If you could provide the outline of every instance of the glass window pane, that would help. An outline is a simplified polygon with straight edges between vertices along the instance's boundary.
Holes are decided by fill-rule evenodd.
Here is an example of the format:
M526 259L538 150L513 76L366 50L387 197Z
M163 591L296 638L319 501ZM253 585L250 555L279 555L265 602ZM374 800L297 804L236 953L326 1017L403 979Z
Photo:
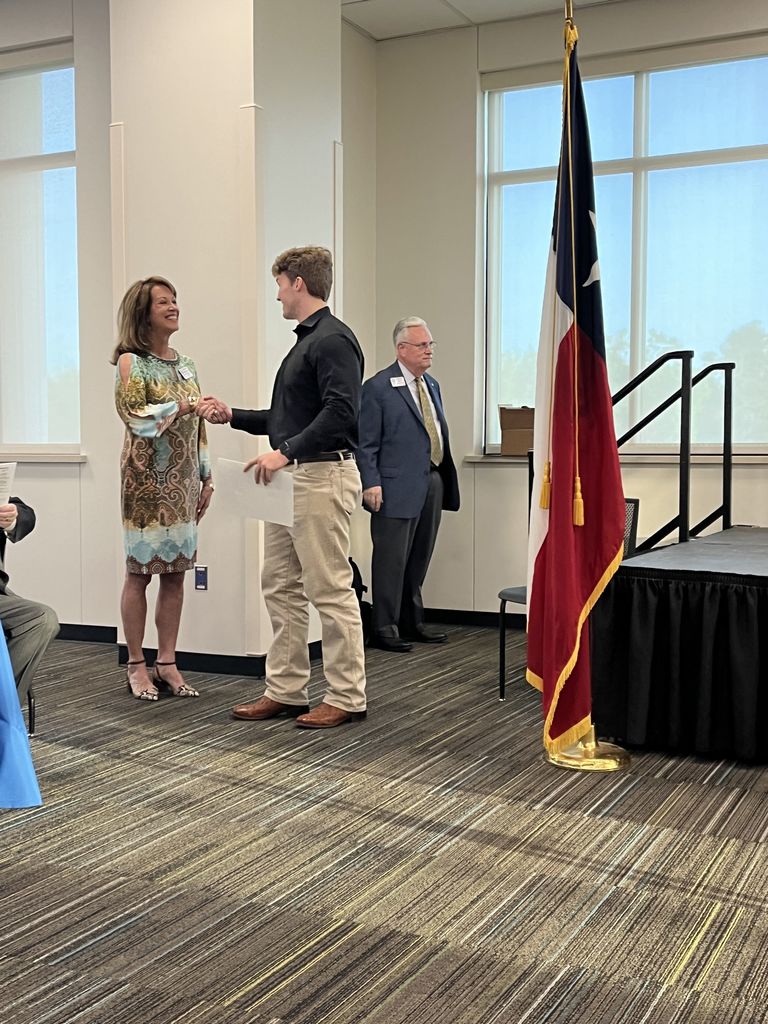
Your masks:
M768 143L768 119L766 115L766 96L768 92L768 58L754 59L658 72L650 74L650 105L649 152L654 155L763 144Z
M559 160L562 108L562 85L558 85L513 90L503 94L503 146L502 169L507 170L556 166Z
M588 80L583 81L584 96L588 119L593 162L630 158L633 153L634 76Z
M75 168L40 171L12 171L0 169L0 327L0 441L7 444L79 441L78 355L79 351L77 289Z
M72 68L50 71L0 75L0 160L4 159L75 150L74 97L74 72Z
M41 76L43 85L42 94L42 149L44 153L64 152L75 150L74 91L74 68L67 68L48 72L44 72Z
M499 441L497 404L530 405L534 404L536 363L548 250L551 234L554 203L554 182L509 186L503 188L501 274L500 347L497 378L494 382L488 427L488 441ZM631 267L632 175L612 175L596 177L597 228L609 379L614 392L629 378L629 338Z
M532 406L536 393L536 363L550 241L552 234L552 213L555 201L555 181L540 181L533 184L507 185L502 191L502 241L499 307L500 334L496 362L498 371L488 390L487 440L492 444L501 441L498 406Z
M737 365L734 377L734 443L758 443L768 438L768 405L765 401L768 382L765 354L768 330L768 292L759 274L768 224L768 210L764 202L768 179L768 161L657 171L648 176L647 330L644 365L662 352L674 349L695 349L694 370L714 361L733 360ZM718 403L714 411L710 400L719 386L712 382L695 389L693 408L693 441L704 443L718 443L722 435ZM677 428L668 413L665 425L653 425L643 432L643 441L676 441ZM675 388L648 385L650 393L643 401L646 410Z
M506 92L503 97L503 143L502 170L510 170L556 166L558 162L562 128L562 84ZM589 121L593 161L632 157L633 131L632 125L634 88L632 76L584 81L584 93Z
M632 210L632 175L600 175L595 178L595 191L597 238L603 308L606 357L610 389L613 394L630 379L631 246ZM626 399L616 409L616 429L618 435L628 428L628 404Z
M497 405L534 405L536 363L543 298L554 206L555 184L551 182L507 186L503 189L500 282L500 330L497 371L489 387L488 439L492 444L500 441Z

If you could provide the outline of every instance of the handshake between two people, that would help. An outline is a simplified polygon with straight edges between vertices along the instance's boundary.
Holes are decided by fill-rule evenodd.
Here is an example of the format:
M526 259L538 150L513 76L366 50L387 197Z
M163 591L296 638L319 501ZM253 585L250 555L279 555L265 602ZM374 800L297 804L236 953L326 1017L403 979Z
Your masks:
M249 472L252 468L254 472L254 479L257 484L269 484L274 473L288 465L289 461L281 452L276 450L267 452L246 463L243 472ZM232 409L227 404L213 396L203 396L198 402L195 410L198 416L205 419L208 423L215 424L232 423Z
M195 410L196 414L210 423L215 424L229 423L232 419L232 410L227 404L213 396L203 396L198 401Z

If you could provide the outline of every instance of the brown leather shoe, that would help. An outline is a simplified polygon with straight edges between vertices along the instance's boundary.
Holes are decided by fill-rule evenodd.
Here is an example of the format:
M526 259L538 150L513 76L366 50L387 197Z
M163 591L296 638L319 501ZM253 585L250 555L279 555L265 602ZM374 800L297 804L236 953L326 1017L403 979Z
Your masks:
M294 717L306 713L309 709L308 705L294 705L277 702L264 695L255 702L237 705L232 709L232 716L237 719L253 721L265 720L279 717L283 715Z
M323 702L307 714L303 714L296 719L296 726L303 728L324 729L336 727L346 722L361 720L366 717L367 711L349 712Z

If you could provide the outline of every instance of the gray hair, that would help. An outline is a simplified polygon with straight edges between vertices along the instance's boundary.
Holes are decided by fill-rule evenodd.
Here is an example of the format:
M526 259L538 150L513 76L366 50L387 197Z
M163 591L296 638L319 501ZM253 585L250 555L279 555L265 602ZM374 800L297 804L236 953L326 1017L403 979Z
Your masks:
M419 317L414 316L410 316L397 321L393 330L393 341L396 347L401 335L410 328L415 327L424 327L428 329L426 321Z

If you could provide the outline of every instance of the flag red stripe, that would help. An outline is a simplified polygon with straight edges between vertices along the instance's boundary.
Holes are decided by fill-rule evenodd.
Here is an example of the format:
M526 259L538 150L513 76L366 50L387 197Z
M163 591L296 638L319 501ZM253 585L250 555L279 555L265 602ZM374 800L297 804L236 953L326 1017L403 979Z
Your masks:
M578 348L578 420L579 472L584 503L584 526L573 526L573 491L577 465L574 426L574 328L570 329L558 347L553 399L551 450L558 455L552 462L549 518L546 535L535 559L529 606L528 663L530 672L541 678L545 719L552 717L548 738L554 743L591 715L590 667L585 618L595 597L595 589L623 546L624 505L613 427L613 417L605 363L588 338L580 332ZM566 681L560 678L574 660Z

